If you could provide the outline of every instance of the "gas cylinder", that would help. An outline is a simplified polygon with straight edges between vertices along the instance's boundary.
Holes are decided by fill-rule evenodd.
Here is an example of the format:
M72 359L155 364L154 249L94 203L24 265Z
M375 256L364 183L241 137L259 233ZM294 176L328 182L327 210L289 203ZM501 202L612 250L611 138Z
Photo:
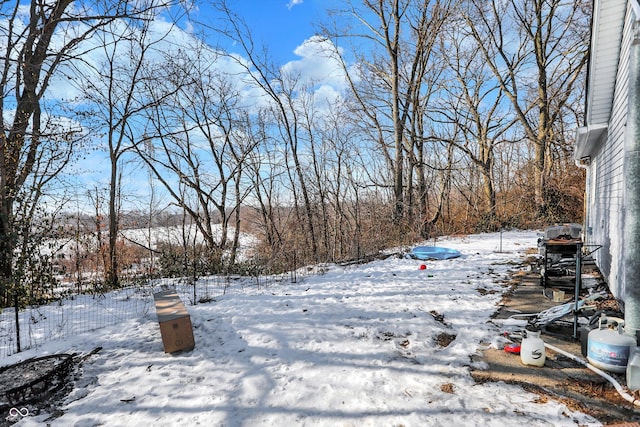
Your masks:
M588 336L587 351L587 359L593 365L601 369L617 373L625 373L630 355L630 348L636 346L636 339L623 333L623 329L621 324L615 321L610 322L604 315L600 319L598 328L591 331Z
M520 353L522 364L536 366L540 367L544 365L546 357L544 342L540 336L540 331L536 329L526 329L526 335L522 340Z
M628 388L633 391L640 390L640 347L635 346L631 348L630 355L627 366L626 371L626 379Z

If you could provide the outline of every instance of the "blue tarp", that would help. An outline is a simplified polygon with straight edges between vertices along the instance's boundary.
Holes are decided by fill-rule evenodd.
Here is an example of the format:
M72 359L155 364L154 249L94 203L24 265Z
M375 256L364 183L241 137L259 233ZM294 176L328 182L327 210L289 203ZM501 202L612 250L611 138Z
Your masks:
M457 250L448 248L433 246L416 246L412 251L411 255L415 258L423 260L427 260L431 259L436 260L443 260L460 257L461 253Z

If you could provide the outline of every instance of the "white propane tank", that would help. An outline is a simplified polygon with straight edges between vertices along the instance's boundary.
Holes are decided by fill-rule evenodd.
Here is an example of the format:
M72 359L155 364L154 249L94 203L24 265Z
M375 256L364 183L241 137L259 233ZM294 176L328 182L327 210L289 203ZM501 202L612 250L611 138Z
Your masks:
M526 335L522 341L520 350L521 360L523 364L541 367L545 364L546 356L544 342L540 336L540 331L533 329L526 329Z
M636 346L631 347L630 355L626 371L626 379L628 388L633 391L640 390L640 347Z
M623 334L620 325L616 322L609 324L608 319L603 315L599 321L599 328L591 331L588 336L587 351L587 359L593 365L601 369L617 373L625 373L629 359L630 352L630 348L636 346L636 341L633 337Z

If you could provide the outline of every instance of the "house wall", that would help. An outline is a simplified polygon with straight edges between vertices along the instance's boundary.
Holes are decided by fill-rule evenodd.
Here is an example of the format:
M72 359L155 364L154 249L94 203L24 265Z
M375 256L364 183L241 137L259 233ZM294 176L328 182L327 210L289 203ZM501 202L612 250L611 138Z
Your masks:
M625 246L623 233L625 205L624 196L624 140L628 115L629 62L631 42L633 41L633 24L636 19L629 5L626 14L613 102L606 143L601 145L599 151L592 155L592 162L588 169L587 182L587 201L588 205L586 223L585 243L591 249L595 245L603 245L594 254L598 267L607 279L610 289L616 298L624 299L624 290L623 263Z

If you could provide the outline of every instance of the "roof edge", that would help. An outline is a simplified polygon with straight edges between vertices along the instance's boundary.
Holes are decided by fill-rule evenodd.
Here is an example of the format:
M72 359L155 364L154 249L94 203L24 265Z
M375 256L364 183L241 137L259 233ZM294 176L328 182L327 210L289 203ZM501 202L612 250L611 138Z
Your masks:
M590 158L594 156L602 144L606 140L608 133L608 124L598 124L596 125L589 125L578 128L577 132L573 158L577 162L585 162L585 158L590 163Z

